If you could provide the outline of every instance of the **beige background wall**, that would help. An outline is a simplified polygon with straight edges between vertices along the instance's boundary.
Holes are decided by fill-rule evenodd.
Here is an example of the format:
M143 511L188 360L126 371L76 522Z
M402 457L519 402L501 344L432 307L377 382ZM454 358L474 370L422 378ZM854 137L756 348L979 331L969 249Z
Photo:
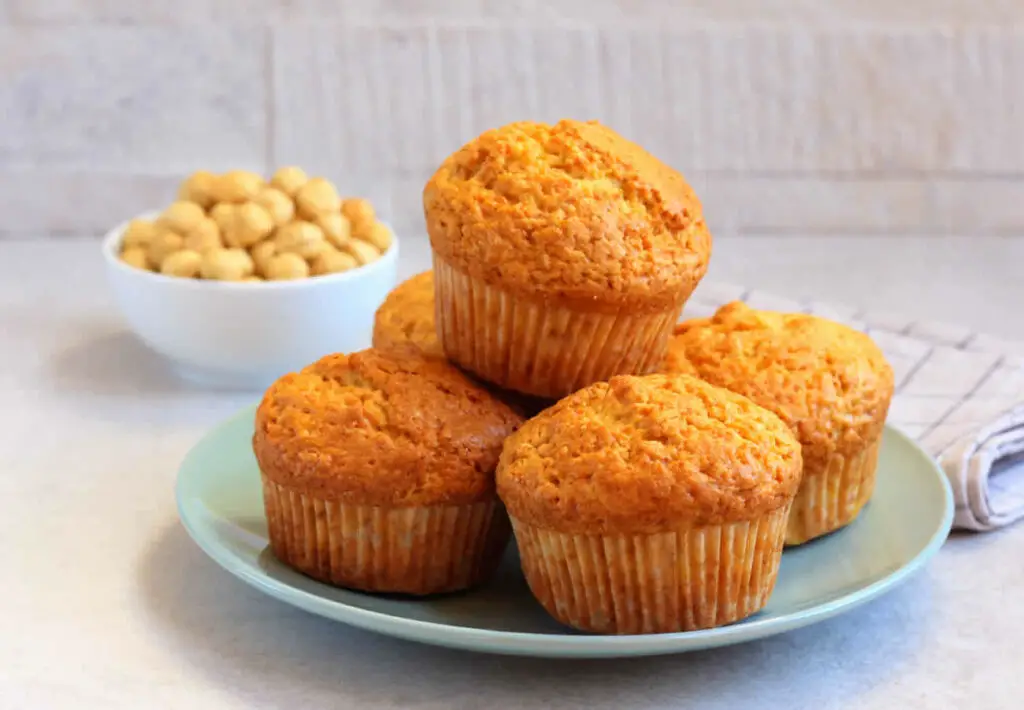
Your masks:
M339 181L346 191L370 196L404 233L419 228L419 188L439 159L482 130L518 118L599 117L685 172L704 197L710 221L718 233L742 235L927 234L1024 234L1024 3L938 0L720 2L464 0L0 0L0 236L92 235L129 213L167 201L179 176L194 169L258 168L295 161Z

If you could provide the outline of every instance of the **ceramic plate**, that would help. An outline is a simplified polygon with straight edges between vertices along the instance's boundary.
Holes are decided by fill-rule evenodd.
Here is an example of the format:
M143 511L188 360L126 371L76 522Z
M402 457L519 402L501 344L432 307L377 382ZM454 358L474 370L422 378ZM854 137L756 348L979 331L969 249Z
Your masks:
M884 433L875 495L854 525L784 554L776 588L767 607L749 619L726 627L694 632L632 636L594 636L571 631L549 618L531 596L521 575L513 543L492 583L478 590L423 601L371 595L333 588L304 577L277 562L268 548L259 474L251 449L254 408L247 409L213 430L193 448L181 466L177 486L178 509L185 528L202 549L230 573L279 600L308 611L372 631L421 642L476 651L533 656L590 657L641 656L689 651L748 641L798 628L849 610L884 593L918 570L939 548L950 530L954 508L948 481L932 460L904 435L888 427Z

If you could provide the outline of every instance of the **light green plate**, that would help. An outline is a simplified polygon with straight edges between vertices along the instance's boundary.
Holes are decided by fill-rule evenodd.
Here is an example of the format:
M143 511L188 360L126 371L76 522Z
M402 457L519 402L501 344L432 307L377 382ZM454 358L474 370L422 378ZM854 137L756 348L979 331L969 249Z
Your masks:
M487 652L533 656L590 657L636 656L683 652L743 642L795 629L847 611L884 593L918 570L939 548L950 530L953 513L952 494L947 480L931 459L904 435L889 427L884 435L875 496L856 522L848 528L784 554L778 581L768 606L755 616L730 626L697 632L634 636L593 636L570 631L549 618L529 594L512 544L498 573L488 586L471 592L423 601L382 597L333 588L307 578L278 563L268 549L259 474L251 449L254 409L247 409L212 431L195 446L182 464L177 485L178 510L185 527L201 548L230 573L270 595L302 609L375 632L436 645Z

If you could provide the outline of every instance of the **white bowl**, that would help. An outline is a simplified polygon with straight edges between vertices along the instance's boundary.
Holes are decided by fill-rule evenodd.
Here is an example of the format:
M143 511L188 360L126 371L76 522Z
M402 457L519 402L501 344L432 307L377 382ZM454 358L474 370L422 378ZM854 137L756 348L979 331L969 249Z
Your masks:
M375 262L347 272L292 281L260 282L221 282L171 277L130 267L117 257L127 221L106 234L102 247L110 282L122 314L138 337L151 348L168 358L182 377L202 384L235 389L263 389L283 374L294 371L329 353L355 351L371 346L374 312L395 284L399 246L397 236L391 247ZM140 215L151 220L156 215Z

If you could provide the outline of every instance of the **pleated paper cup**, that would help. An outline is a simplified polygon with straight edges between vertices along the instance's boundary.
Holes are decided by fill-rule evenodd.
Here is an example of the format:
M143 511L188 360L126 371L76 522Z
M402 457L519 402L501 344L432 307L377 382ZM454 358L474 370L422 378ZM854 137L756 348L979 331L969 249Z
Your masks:
M366 591L423 595L468 589L485 581L496 569L510 536L509 520L503 507L496 499L467 505L395 508L345 504L295 491L263 477L263 491L271 548L277 559L310 577L333 585Z
M764 608L773 590L780 564L789 505L755 520L645 535L574 535L541 529L513 519L512 523L525 577L534 596L555 619L576 629L603 634L644 634L688 631L715 627L740 620Z
M798 545L842 528L854 521L874 491L881 436L853 456L834 455L830 457L824 470L816 473L805 473L792 507L786 535L786 545Z
M669 337L682 309L682 302L665 311L635 314L587 312L525 299L504 292L482 281L459 272L434 253L434 266L437 330L448 358L483 379L504 388L543 398L560 398L595 382L604 381L618 374L647 374L654 371L663 359Z

